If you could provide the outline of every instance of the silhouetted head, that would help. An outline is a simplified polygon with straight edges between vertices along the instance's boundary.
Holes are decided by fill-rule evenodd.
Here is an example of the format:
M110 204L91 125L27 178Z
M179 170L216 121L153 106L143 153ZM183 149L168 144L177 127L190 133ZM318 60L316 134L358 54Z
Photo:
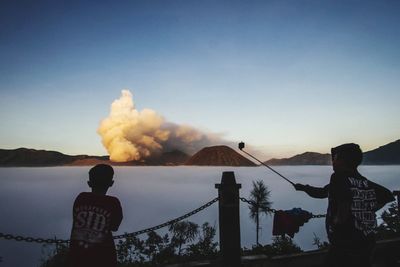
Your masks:
M113 185L114 181L113 180L114 171L112 167L110 165L104 164L99 164L90 169L89 174L89 178L88 185L94 190L106 190Z
M363 154L359 146L359 145L352 143L347 143L349 144L344 144L331 149L332 159L332 163L334 171L347 171L356 170L357 168L361 163L363 159Z

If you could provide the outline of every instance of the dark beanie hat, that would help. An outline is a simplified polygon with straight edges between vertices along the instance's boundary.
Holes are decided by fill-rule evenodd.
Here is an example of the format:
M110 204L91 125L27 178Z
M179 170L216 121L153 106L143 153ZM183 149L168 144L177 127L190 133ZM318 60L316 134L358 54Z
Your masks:
M343 160L351 165L351 166L356 167L361 164L361 163L363 159L363 154L358 144L350 143L346 144L345 144L332 148L331 150L332 158L332 160L336 154L337 158Z

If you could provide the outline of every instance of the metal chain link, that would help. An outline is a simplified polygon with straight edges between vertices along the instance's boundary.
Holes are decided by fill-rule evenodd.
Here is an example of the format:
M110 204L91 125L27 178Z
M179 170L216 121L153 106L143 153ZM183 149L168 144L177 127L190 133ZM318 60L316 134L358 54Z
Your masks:
M326 214L319 214L315 215L313 213L311 218L325 218L326 216Z
M0 239L2 238L7 240L11 240L28 242L33 243L33 242L37 243L56 244L62 244L70 242L68 241L70 240L56 239L57 238L49 239L38 238L28 237L24 237L19 235L5 234L0 232Z
M115 236L112 238L116 239L120 239L139 235L154 231L165 227L176 223L189 217L207 208L219 200L218 196L216 198L196 209L184 215L174 219L168 221L162 224L149 228L134 232Z
M255 202L251 200L249 200L243 197L240 197L240 200L243 202L247 203L251 205L257 206L259 205ZM276 209L268 208L265 209L269 212L275 213L276 211Z
M240 197L240 200L243 202L247 203L251 205L257 206L257 203L251 200L249 200L243 197ZM320 214L316 215L312 214L311 218L321 218L326 217L326 214ZM276 209L268 208L267 211L274 213L277 211Z

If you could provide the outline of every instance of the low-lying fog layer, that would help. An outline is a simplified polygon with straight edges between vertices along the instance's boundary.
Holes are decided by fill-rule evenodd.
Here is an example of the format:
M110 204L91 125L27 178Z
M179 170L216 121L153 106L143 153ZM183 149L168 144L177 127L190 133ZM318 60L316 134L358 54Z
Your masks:
M115 167L115 184L109 191L110 195L117 196L122 203L124 218L117 234L135 231L162 223L168 220L179 216L200 206L218 195L214 184L219 183L223 171L234 171L237 182L242 184L241 196L248 198L254 180L262 179L271 191L271 198L274 209L290 209L294 207L300 207L315 214L326 213L327 200L318 200L310 198L303 192L296 192L291 185L264 167ZM54 167L50 168L0 168L0 232L36 237L69 239L72 220L72 205L75 197L80 192L89 190L86 183L89 167ZM37 266L42 253L42 246L37 244L4 240L0 239L0 248L1 266ZM319 186L327 185L331 172L331 166L292 166L275 168L283 174L296 182ZM373 181L377 182L393 190L400 190L400 183L398 177L400 173L400 166L362 166L359 171ZM314 233L323 240L327 240L324 225L324 219L312 219L301 228L299 233L295 235L294 241L305 250L313 249ZM247 205L241 202L241 232L242 246L251 247L255 242L255 224L249 219ZM218 228L218 204L214 205L188 219L199 224L209 222ZM273 216L265 216L261 220L262 234L260 240L262 244L271 243Z

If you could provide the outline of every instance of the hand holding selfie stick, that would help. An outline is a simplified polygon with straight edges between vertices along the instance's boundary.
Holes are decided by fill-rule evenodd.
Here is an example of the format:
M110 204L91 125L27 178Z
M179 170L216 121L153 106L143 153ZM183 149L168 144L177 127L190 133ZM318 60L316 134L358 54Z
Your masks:
M238 148L243 152L260 163L278 175L294 186L295 186L295 184L287 178L269 166L263 162L253 156L247 152L242 149L245 147L245 143L244 142L240 142L238 145Z

